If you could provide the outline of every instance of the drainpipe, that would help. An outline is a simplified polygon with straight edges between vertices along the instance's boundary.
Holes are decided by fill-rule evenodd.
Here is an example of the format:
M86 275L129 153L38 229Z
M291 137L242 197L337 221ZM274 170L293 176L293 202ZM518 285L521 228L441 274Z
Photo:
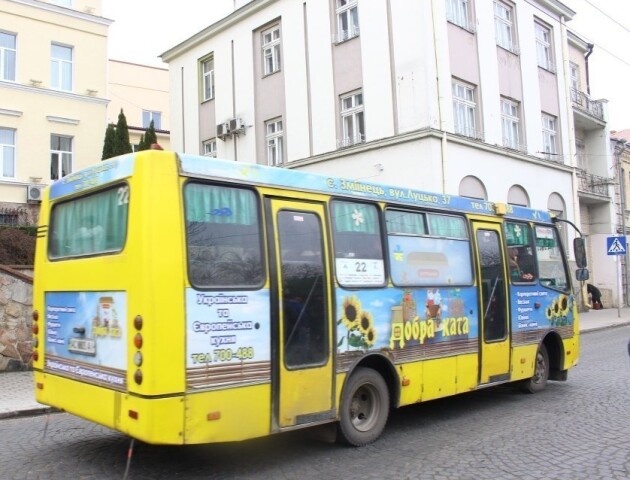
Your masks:
M438 41L437 30L438 21L436 11L436 0L431 0L431 7L434 51L434 57L436 72L436 85L438 101L438 109L439 127L442 133L441 146L441 165L442 187L442 193L446 193L447 173L447 152L448 141L446 131L446 120L444 117L444 107L443 103L445 100L442 96L442 92L440 86L440 63L438 58L441 46Z
M585 57L585 63L586 85L586 90L590 98L590 84L589 65L588 60L589 56L593 53L594 44L589 43L587 46L588 51L586 53L584 59Z
M627 238L626 223L626 218L625 181L622 163L622 155L629 145L623 139L618 139L615 148L615 152L617 163L620 200L620 207L622 235ZM630 299L628 292L628 264L627 253L624 262L624 272L625 284L624 288L626 300L626 304ZM623 297L619 299L620 306L623 302Z

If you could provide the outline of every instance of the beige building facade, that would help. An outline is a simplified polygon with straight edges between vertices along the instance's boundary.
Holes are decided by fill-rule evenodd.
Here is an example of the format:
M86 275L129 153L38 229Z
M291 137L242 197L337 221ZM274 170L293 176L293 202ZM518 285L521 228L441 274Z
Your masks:
M0 96L3 100L0 109L0 223L33 223L37 216L39 197L44 186L69 173L100 160L104 132L106 127L107 96L107 33L111 21L101 17L101 0L84 0L47 2L34 0L0 0Z
M128 124L132 146L136 146L153 119L158 141L165 148L169 148L169 78L167 70L108 59L108 29L113 20L102 17L102 0L0 0L0 132L0 224L33 224L37 222L41 191L46 185L72 172L101 161L105 133L108 123L116 123L120 109L124 111Z
M153 119L158 142L164 149L170 149L169 132L169 74L168 69L109 59L108 64L108 94L109 104L107 110L107 122L116 124L120 111L123 110L129 129L131 147L136 148Z

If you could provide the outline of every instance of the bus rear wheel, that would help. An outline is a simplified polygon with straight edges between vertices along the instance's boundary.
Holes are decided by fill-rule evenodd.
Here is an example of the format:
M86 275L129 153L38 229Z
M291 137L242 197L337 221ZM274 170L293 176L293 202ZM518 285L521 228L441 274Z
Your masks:
M342 397L337 438L339 442L352 446L364 446L376 440L384 429L389 413L389 394L386 383L380 374L373 369L360 367L352 374L347 383Z
M534 375L529 379L525 380L522 384L521 389L527 393L536 393L542 391L546 386L549 376L549 359L547 350L544 344L541 344L536 355Z

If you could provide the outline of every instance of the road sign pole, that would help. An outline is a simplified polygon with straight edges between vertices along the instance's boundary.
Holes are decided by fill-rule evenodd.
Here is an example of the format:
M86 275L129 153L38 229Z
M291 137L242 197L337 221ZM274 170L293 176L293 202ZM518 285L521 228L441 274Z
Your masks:
M618 276L617 283L618 305L618 318L621 318L621 305L623 300L621 292L621 285L622 281L621 268L620 255L616 255L617 265L617 278Z

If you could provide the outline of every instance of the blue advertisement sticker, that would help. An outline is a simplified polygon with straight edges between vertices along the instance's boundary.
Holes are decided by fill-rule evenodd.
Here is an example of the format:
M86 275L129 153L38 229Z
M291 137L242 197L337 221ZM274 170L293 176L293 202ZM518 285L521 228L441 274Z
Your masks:
M45 348L47 369L62 372L69 375L112 385L124 386L126 382L127 356L127 337L126 326L127 302L126 292L49 292L45 294L46 328Z

